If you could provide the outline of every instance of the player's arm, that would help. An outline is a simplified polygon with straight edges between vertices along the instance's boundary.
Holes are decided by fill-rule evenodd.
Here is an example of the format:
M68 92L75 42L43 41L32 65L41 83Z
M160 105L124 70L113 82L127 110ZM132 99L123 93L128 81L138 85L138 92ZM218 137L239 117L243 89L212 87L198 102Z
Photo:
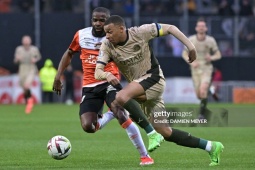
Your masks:
M73 57L73 55L75 52L70 49L67 49L64 53L59 63L57 73L55 79L60 79L61 76L69 64L70 64Z
M14 58L14 62L15 64L19 64L19 62L20 62L22 58L20 52L19 47L17 47L15 51Z
M61 95L62 86L61 79L60 81L61 76L69 64L70 64L73 57L73 54L80 51L79 38L79 31L77 31L69 47L64 53L59 63L57 73L54 80L53 86L53 90L59 95Z
M182 58L193 68L197 68L199 65L197 61L189 62L189 53L187 48L184 48L182 52Z
M176 26L167 24L158 24L159 37L160 36L164 36L170 34L171 34L184 44L187 48L188 50L188 54L187 56L188 60L186 60L190 63L193 62L196 58L196 50L194 44L179 30Z
M95 72L95 78L99 80L107 80L107 82L108 82L114 86L118 85L120 83L119 79L110 72L105 72L104 70L105 64L104 64L97 62L97 64Z
M107 78L111 73L110 72L106 72L104 71L105 65L108 63L104 63L101 61L97 61L95 72L94 77L95 75L95 79L100 80L106 80Z
M188 52L187 49L183 49L182 54L182 58L188 63L190 62L187 60L189 60L188 56Z
M36 63L37 62L41 59L41 55L39 50L36 46L35 48L35 56L31 59L32 63Z
M107 63L111 60L110 55L107 51L108 48L106 44L105 46L105 43L103 43L100 48L99 56L98 57L95 72L95 79L100 80L106 80L111 84L115 86L116 85L120 83L118 78L114 76L111 72L105 72L104 69Z
M219 60L221 57L221 52L220 52L217 44L215 39L213 37L212 42L212 47L213 55L210 56L211 61Z
M64 53L59 63L57 73L54 80L53 89L58 95L61 95L62 86L61 79L60 81L61 77L61 76L67 67L71 62L73 55L75 52L70 49L67 49Z
M37 63L40 59L41 61L42 56L41 58L41 54L38 48L36 46L36 53L37 53L36 57L36 61Z
M221 59L221 52L219 50L217 51L212 55L211 55L210 59L211 57L211 61L213 61Z

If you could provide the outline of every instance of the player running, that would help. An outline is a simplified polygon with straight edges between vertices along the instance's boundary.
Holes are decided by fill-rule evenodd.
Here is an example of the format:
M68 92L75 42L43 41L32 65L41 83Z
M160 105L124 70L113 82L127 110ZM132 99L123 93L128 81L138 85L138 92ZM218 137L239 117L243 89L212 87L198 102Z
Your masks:
M200 107L199 118L206 118L207 99L208 97L209 88L211 83L213 72L213 68L212 61L215 61L220 59L221 58L221 54L219 50L218 46L215 40L212 36L206 35L207 29L206 23L204 19L203 18L199 18L196 25L195 29L197 33L196 34L189 37L189 39L194 45L197 50L197 60L191 63L189 63L190 65L192 77L193 82L197 98L200 99ZM188 52L187 50L183 50L182 56L187 63L188 61Z
M25 34L22 38L22 45L18 46L15 50L15 54L14 63L18 64L19 65L19 69L18 73L19 77L19 83L23 90L26 104L25 112L26 114L30 114L31 113L34 106L34 101L31 90L32 84L37 74L38 70L36 63L41 59L41 54L39 50L36 46L32 45L32 41L30 36Z
M109 121L116 117L121 125L126 131L130 139L139 152L141 157L140 165L154 164L154 160L149 155L145 147L139 130L126 113L122 107L118 107L118 111L114 112L114 116L112 112L108 112L102 115L102 118L98 118L105 101L109 108L111 108L111 104L118 90L112 86L105 80L99 81L94 78L94 74L96 65L97 57L99 53L99 48L101 43L105 38L105 34L103 27L106 19L110 17L110 12L107 8L99 7L94 9L92 15L92 27L88 27L77 31L69 47L63 55L59 65L57 74L54 81L53 89L60 96L62 85L60 79L60 77L70 63L74 53L80 52L80 57L83 69L83 80L82 97L80 105L80 120L83 130L89 133L93 133L105 126ZM145 129L148 134L149 140L149 150L151 151L157 148L163 140L162 136L156 132L148 120L146 120L144 115L138 116L140 115L130 113L133 120L139 120L144 119L144 121L138 123L141 127ZM109 72L110 72L119 79L120 77L119 70L113 62L111 62L104 68ZM132 103L136 104L136 100Z
M128 85L118 92L114 101L112 109L114 110L120 106L128 105L131 99L138 98L142 105L141 105L151 122L154 122L153 112L166 112L162 96L165 86L165 78L158 62L149 46L149 41L153 38L166 35L171 34L181 41L189 49L189 62L193 62L196 58L196 51L194 46L182 32L178 28L173 25L155 23L142 25L139 27L132 27L128 29L126 28L124 18L113 14L105 23L104 29L106 33L107 40L103 42L100 48L100 52L97 63L95 74L96 79L102 80L106 80L113 85L116 85L120 83L118 78L110 72L104 70L106 64L110 61L114 61L129 83ZM164 136L166 141L173 142L179 145L194 148L199 148L208 151L211 159L210 167L211 166L219 165L220 155L224 147L220 142L214 142L193 136L189 133L169 127L169 124L161 122L161 124L153 124L155 129ZM140 108L133 108L137 111L143 112Z

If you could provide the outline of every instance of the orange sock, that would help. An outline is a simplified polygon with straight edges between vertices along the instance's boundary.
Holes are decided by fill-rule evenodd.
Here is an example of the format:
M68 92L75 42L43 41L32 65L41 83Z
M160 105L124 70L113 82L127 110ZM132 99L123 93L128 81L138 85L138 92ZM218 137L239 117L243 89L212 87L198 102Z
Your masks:
M26 114L30 114L32 111L34 104L33 98L31 97L29 98L28 98L26 107L25 112Z
M124 122L121 126L125 129L132 123L132 120L129 118L128 120Z

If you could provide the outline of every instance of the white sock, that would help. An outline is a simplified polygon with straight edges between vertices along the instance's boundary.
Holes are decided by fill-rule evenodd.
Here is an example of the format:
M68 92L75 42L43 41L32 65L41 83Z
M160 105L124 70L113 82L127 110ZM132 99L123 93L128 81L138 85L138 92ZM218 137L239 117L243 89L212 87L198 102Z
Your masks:
M206 151L210 152L212 147L212 142L210 141L208 141L205 149Z
M215 94L215 88L212 84L209 89L211 93L211 94Z
M102 118L99 118L98 121L99 126L98 129L101 129L113 119L115 118L113 113L110 111L107 112L102 115Z
M147 133L147 137L148 136L152 134L156 133L156 131L154 130L149 133Z
M141 157L144 157L148 155L147 150L145 147L143 140L140 133L139 129L133 121L131 124L130 124L125 128L126 127L122 125L122 127L126 129L127 135L128 133L129 138L133 144L139 152ZM128 121L130 120L127 120L124 124Z

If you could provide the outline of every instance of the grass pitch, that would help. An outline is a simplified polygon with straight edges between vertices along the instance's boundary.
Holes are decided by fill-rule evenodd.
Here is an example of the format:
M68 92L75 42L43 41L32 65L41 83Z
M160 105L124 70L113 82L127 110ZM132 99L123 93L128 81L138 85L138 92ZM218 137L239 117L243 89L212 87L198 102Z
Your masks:
M208 153L202 150L182 147L168 142L164 142L161 147L149 155L155 159L155 164L150 166L142 167L139 166L139 155L137 151L129 140L124 129L119 126L116 120L112 121L103 129L94 134L87 134L81 129L78 112L78 105L68 106L60 104L52 105L39 105L35 106L34 111L29 115L24 114L24 105L0 105L0 169L19 169L23 170L36 169L92 169L119 169L123 170L150 169L160 170L173 169L202 169L226 169L230 170L237 169L255 169L255 160L254 156L255 150L255 112L255 106L251 105L218 105L208 104L216 107L220 106L229 108L229 121L233 123L242 121L248 123L243 123L229 127L180 127L180 129L187 131L196 136L211 140L221 141L225 147L221 157L221 165L217 167L208 167L209 161ZM46 147L48 140L55 135L61 135L65 136L71 141L72 147L72 152L65 160L54 160L48 155ZM148 141L144 131L140 129L146 146L148 146Z

